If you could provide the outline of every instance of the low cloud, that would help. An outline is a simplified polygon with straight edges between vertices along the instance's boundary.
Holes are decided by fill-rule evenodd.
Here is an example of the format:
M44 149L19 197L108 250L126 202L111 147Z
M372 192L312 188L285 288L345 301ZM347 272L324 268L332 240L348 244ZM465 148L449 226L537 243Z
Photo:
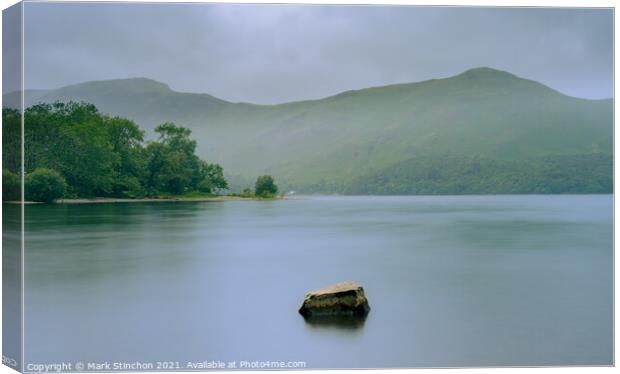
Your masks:
M613 92L612 11L599 9L490 8L387 6L251 5L218 4L62 3L30 3L25 4L26 88L54 88L83 81L129 77L148 77L167 83L175 90L208 93L227 100L260 103L274 103L323 97L352 89L450 76L472 67L489 66L539 81L569 95L591 98L611 97Z

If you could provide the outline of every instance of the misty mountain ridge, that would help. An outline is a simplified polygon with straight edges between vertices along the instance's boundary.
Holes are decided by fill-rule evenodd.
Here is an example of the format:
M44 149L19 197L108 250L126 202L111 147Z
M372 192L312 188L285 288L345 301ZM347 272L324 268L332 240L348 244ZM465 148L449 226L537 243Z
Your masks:
M93 103L104 113L130 118L150 132L156 125L169 121L191 128L202 157L222 164L235 185L249 184L259 174L273 174L284 188L310 192L364 192L352 187L351 183L358 185L367 177L379 184L401 183L394 191L406 191L401 184L431 183L432 175L418 175L404 165L416 163L418 169L447 168L443 164L431 165L437 160L457 159L486 160L480 165L495 165L488 170L496 170L498 163L518 169L520 174L529 169L521 165L555 156L573 160L576 155L597 155L589 161L600 163L601 155L612 156L612 99L593 100L570 97L535 81L520 78L510 73L489 68L475 68L452 77L347 91L321 99L268 105L229 102L207 94L176 92L165 84L146 78L138 78L88 82L53 90L27 91L26 106L39 102L84 101ZM390 187L375 189L368 187L368 191L375 193L391 193ZM5 105L13 103L15 94L4 95ZM590 170L599 168L580 161L570 165L589 165ZM408 191L429 193L427 187ZM553 161L555 165L564 165L561 158ZM418 165L422 159L427 160L425 166ZM481 178L491 177L482 171Z
M95 80L69 85L56 89L26 89L26 107L30 106L39 102L47 102L55 96L78 96L98 91L101 95L112 94L164 94L201 95L206 100L213 100L229 104L243 104L269 107L270 106L286 105L292 103L301 103L314 102L332 98L345 97L357 93L379 91L386 88L405 89L415 85L421 85L441 80L459 78L473 80L489 78L494 79L501 77L506 84L511 80L525 81L538 86L542 89L546 89L566 96L584 100L590 100L595 101L612 99L589 99L566 95L543 84L535 81L522 78L508 72L488 67L479 67L469 69L459 74L449 78L430 79L416 82L400 83L369 87L360 89L343 91L323 98L273 104L258 104L242 101L232 101L218 98L207 93L192 93L172 90L169 85L151 78L144 77L109 79L111 80ZM7 102L2 106L18 107L20 102L14 99L20 94L15 91L2 95Z

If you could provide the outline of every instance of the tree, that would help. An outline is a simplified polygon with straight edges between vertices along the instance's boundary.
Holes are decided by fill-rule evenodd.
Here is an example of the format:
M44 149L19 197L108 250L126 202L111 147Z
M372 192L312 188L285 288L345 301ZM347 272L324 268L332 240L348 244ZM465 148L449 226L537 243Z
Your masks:
M193 158L181 150L173 148L170 144L159 142L152 142L147 147L147 166L148 180L147 185L153 191L158 191L178 194L192 189L194 170L191 166L192 162L187 158Z
M198 190L209 193L215 193L222 189L228 189L228 184L223 175L223 170L221 166L216 164L211 164L199 159L195 153L197 141L190 139L191 130L176 125L172 123L164 123L154 130L160 134L158 141L150 143L147 147L147 157L148 185L152 190L178 194L193 190Z
M44 168L38 168L26 176L25 183L26 200L49 203L65 195L67 185L65 179L57 172L53 170Z
M272 176L268 175L264 175L258 177L256 181L255 188L255 195L262 197L272 197L276 195L278 191L277 185L276 185Z
M206 162L201 160L201 178L202 180L198 186L207 184L211 186L211 192L217 192L220 190L224 190L229 188L228 183L223 174L223 169L220 165L216 164L210 164Z
M24 172L28 175L41 168L55 170L66 182L66 195L81 197L103 196L136 197L166 193L178 194L198 190L213 193L229 188L220 165L204 162L196 154L197 142L190 138L191 130L166 122L155 129L159 136L158 140L145 144L143 131L131 120L101 114L93 104L69 102L57 102L52 104L37 104L24 111ZM3 115L3 170L13 173L21 172L21 113L13 109L4 109ZM14 181L11 174L5 174L6 183Z
M2 155L2 167L13 173L17 173L19 171L21 164L21 114L18 110L10 108L3 108L2 113L2 126L3 130L2 139L2 144L3 148Z
M115 176L112 186L112 194L119 196L128 196L132 197L145 195L145 191L142 185L146 177L146 156L143 145L144 137L144 133L134 122L124 118L116 117L104 119L104 124L107 131L112 150L118 157L113 167Z
M105 196L113 193L113 188L117 175L115 167L120 161L120 156L114 152L110 143L106 129L101 122L97 121L74 124L63 132L68 147L59 151L60 162L56 165L43 165L60 171L72 187L72 191L81 196Z
M105 123L107 117L100 114L93 104L71 102L67 103L58 102L53 104L39 104L26 109L24 116L25 120L25 170L27 174L37 168L46 168L56 170L65 178L72 193L81 196L103 196L111 194L113 185L116 177L115 166L119 163L120 157L113 149Z
M150 143L147 148L147 159L148 183L151 188L157 191L167 192L176 194L197 188L199 183L203 180L200 174L201 161L195 154L196 142L188 137L191 135L191 130L176 125L172 123L165 123L154 129L160 136L157 142Z
M3 201L16 201L21 200L21 182L19 176L16 174L11 172L7 169L3 169L2 178L2 185Z

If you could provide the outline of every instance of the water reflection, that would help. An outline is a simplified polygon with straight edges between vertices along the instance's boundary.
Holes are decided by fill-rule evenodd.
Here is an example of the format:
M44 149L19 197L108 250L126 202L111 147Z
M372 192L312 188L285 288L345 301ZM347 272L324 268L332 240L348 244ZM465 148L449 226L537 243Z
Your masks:
M364 325L368 315L356 315L340 316L320 315L318 316L303 316L307 326L311 328L334 328L348 330L354 330L361 329Z

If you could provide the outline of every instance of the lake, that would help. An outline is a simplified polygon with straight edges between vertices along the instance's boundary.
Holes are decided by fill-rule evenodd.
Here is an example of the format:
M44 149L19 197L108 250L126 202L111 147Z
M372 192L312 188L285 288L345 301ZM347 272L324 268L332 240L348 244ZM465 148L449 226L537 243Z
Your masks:
M564 196L304 197L274 201L136 203L65 205L26 205L25 319L26 363L75 362L178 362L182 370L188 362L220 361L302 361L310 368L586 365L612 365L613 356L613 197L609 195ZM306 292L343 280L355 280L363 284L371 306L367 319L358 323L309 324L297 313Z

